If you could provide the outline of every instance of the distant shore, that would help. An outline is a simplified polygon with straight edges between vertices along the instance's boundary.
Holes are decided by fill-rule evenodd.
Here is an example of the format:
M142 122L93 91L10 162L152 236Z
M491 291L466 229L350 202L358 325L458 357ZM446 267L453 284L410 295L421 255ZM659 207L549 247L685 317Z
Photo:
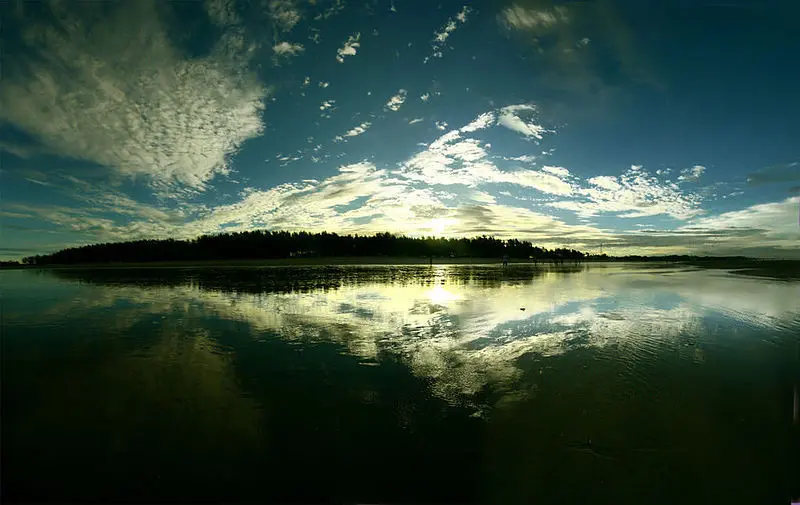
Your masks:
M356 257L352 257L311 257L268 259L205 260L189 261L124 262L104 263L86 263L42 265L24 265L5 267L7 269L48 269L71 268L152 268L156 267L173 268L212 267L303 266L372 265L427 265L431 264L436 265L502 265L502 258L444 258L403 257ZM509 264L534 264L534 260L509 259ZM551 264L554 260L545 260L536 262L540 264ZM566 260L563 264L573 264L572 260Z
M230 267L267 267L312 266L367 265L488 265L499 266L503 264L501 258L480 258L458 257L454 258L392 257L380 256L362 257L352 256L350 257L312 257L269 259L132 262L98 263L82 263L58 265L32 265L4 266L2 270L27 269L66 269L171 268ZM623 258L598 260L581 260L578 264L608 264L623 263L691 266L727 270L740 275L763 277L785 280L800 280L800 260L763 259L747 258L704 258L674 261L661 258L627 260ZM554 260L541 260L509 259L510 265L559 265L568 266L576 264L573 260L565 260L560 263Z

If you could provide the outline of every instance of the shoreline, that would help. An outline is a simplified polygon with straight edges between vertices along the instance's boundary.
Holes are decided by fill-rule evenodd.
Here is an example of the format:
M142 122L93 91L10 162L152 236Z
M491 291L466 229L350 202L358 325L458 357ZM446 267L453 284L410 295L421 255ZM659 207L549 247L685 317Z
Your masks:
M45 265L20 265L1 268L5 270L30 269L98 268L183 268L206 267L248 267L273 266L277 267L292 266L332 266L355 265L416 265L425 266L431 264L430 258L400 257L327 257L323 258L296 258L229 260L209 260L134 262L92 263L59 264ZM502 265L502 260L497 258L434 258L432 265ZM531 260L515 259L509 259L509 264L520 265L555 264L554 260L540 260L535 263ZM563 265L574 264L572 260L564 260ZM601 263L597 261L588 261L583 260L582 263Z
M112 269L203 268L233 268L319 266L369 266L406 265L427 266L466 265L501 266L503 261L499 258L434 258L431 264L430 258L414 257L368 257L347 257L256 259L134 262L57 264L49 265L25 265L3 266L0 270ZM729 258L710 258L706 257L692 260L669 260L660 258L628 260L622 259L582 260L578 261L566 260L560 263L552 259L542 260L509 259L509 265L514 266L524 265L533 266L571 266L601 264L637 264L668 265L727 270L738 275L770 278L784 280L800 280L800 260L785 259Z

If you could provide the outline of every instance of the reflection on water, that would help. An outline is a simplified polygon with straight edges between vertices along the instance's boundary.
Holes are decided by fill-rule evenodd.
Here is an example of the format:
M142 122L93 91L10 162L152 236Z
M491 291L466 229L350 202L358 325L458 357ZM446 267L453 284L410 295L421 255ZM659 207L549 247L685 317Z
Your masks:
M4 461L4 493L41 499L90 498L118 500L313 500L432 501L572 503L590 498L629 504L658 501L747 503L787 495L800 472L790 455L799 448L793 431L795 350L800 329L800 284L732 276L721 271L614 265L544 268L520 265L506 269L472 266L109 269L3 272ZM48 492L38 484L43 472L52 482Z

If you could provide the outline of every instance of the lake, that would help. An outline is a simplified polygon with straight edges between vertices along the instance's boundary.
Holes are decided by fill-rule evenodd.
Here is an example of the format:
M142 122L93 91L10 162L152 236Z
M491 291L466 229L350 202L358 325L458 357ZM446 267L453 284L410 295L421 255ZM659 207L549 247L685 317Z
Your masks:
M591 264L578 266L360 266L16 270L0 272L2 343L2 489L4 501L117 502L559 503L672 504L701 503L788 503L800 480L797 396L800 343L800 283L744 276L718 270L654 264Z

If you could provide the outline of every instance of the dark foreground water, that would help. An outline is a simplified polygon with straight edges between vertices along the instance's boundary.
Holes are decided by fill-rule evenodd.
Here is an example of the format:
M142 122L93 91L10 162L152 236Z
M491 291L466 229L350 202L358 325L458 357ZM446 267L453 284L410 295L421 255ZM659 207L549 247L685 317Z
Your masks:
M566 268L446 266L72 270L0 272L2 332L2 488L3 501L188 502L499 503L570 504L787 503L800 482L798 426L794 424L800 333L800 284L699 269L613 265Z

